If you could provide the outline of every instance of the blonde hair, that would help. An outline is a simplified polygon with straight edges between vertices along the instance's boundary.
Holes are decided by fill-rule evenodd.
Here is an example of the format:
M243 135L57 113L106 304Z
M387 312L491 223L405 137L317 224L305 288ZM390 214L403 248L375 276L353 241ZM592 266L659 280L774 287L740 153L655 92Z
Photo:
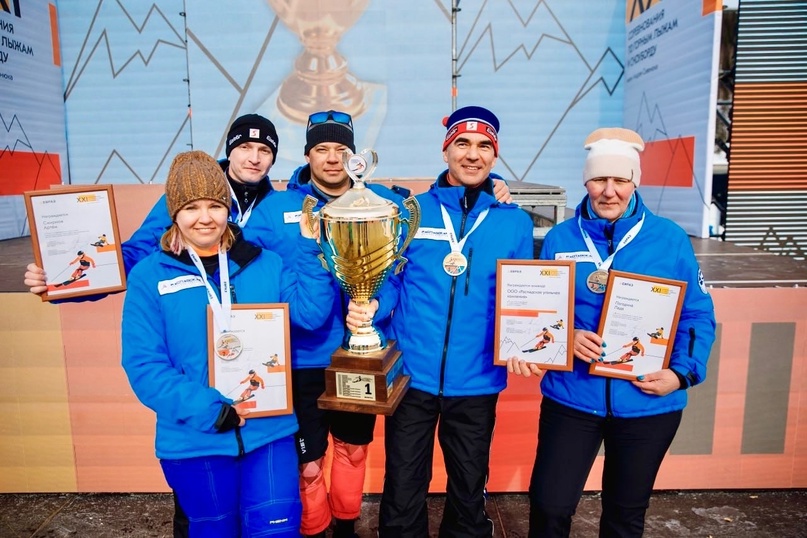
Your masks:
M178 255L187 248L186 244L176 222L174 222L170 228L163 234L160 241L160 245L163 251L170 252ZM225 251L229 251L235 241L235 235L228 224L221 238L220 247Z

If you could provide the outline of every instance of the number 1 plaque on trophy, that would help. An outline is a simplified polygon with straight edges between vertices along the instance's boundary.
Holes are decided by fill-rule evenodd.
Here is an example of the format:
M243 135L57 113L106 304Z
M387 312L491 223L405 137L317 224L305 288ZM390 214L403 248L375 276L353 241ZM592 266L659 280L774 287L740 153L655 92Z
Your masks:
M367 304L377 293L392 270L401 271L406 260L402 255L419 227L420 208L413 196L403 201L403 205L409 212L409 218L403 218L397 204L374 193L365 184L377 165L377 156L374 150L365 149L357 155L347 150L342 154L342 162L354 185L344 194L324 206L319 213L321 257L341 288L358 304ZM317 400L320 408L364 413L389 415L394 412L409 383L409 377L403 374L401 354L394 341L387 342L382 334L369 322L347 335L342 346L333 353L330 366L325 370L326 392ZM303 210L311 223L315 222L313 212L318 200L310 196L304 201ZM404 223L407 227L406 239L402 241Z

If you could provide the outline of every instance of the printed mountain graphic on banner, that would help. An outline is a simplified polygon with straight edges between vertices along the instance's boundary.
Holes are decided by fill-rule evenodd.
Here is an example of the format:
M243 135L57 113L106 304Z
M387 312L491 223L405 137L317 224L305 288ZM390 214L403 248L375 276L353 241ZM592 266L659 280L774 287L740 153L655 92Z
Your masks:
M462 59L460 68L485 37L489 40L494 70L498 69L519 52L530 60L545 39L571 44L571 39L555 16L541 0L525 13L520 13L512 3L486 3L478 14L461 47L460 55ZM507 27L507 32L501 29Z
M61 183L61 172L60 155L34 151L28 138L16 114L7 125L0 115L0 125L5 128L0 130L0 186L0 195L20 195L24 192L30 190L46 189L51 185Z
M69 97L88 65L98 53L96 61L107 63L111 77L115 78L131 64L138 68L147 67L155 55L159 46L167 46L185 50L184 40L180 32L172 26L169 20L156 3L152 4L143 20L137 22L120 2L111 2L102 0L86 36L85 41L73 66L66 86L65 99ZM105 26L106 20L125 20L130 22L130 26L122 25L113 31Z

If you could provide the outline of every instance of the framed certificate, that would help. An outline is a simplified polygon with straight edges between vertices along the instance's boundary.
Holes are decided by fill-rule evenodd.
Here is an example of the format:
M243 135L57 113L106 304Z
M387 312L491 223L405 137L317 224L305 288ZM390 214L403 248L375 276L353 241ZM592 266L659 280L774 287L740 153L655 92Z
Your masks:
M288 414L292 413L292 399L288 303L270 303L266 304L232 304L230 330L226 332L221 332L208 304L209 383L226 397L232 399L233 405L240 409L247 409L251 412L244 418L253 418Z
M603 362L591 363L590 374L634 380L637 376L655 372L667 367L686 289L686 282L611 270L609 274L607 289L600 322L599 333L605 344L605 355Z
M574 261L522 260L497 260L497 271L494 364L504 366L509 357L517 357L545 369L569 371L573 369L574 269Z
M31 234L35 263L46 271L47 278L47 291L41 295L43 301L87 295L118 292L126 289L125 274L113 193L111 185L101 186L60 187L49 190L24 192L24 196Z

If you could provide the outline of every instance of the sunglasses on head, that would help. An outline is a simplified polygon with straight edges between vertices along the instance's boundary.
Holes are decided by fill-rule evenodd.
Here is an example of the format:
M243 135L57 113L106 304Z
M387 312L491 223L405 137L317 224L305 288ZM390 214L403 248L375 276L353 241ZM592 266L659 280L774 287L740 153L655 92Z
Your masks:
M329 111L319 112L312 114L309 116L307 129L311 129L314 126L331 121L340 124L353 128L351 116L347 113L330 110Z

